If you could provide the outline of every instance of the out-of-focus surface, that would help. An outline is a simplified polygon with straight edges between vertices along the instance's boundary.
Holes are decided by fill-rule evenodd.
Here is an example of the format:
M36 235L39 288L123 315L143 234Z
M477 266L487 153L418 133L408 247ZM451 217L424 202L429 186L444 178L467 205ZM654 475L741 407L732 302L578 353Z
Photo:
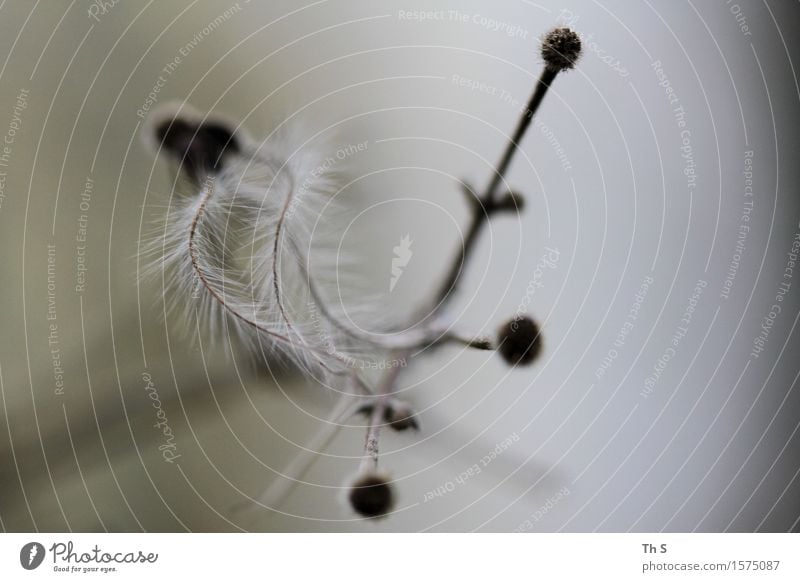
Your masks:
M0 232L4 306L0 313L0 370L3 412L0 422L0 525L7 530L276 530L785 531L797 528L800 505L798 310L798 178L796 2L586 2L232 2L15 2L0 6L0 147ZM510 371L499 358L447 348L414 364L402 375L405 394L423 412L420 434L385 434L381 463L397 480L398 512L379 523L357 521L340 502L340 487L356 469L364 431L345 429L280 511L239 515L233 508L267 487L331 407L331 398L290 374L275 375L198 342L172 317L165 318L157 283L136 283L140 233L173 187L169 168L140 144L139 132L148 102L177 100L237 118L257 138L291 117L313 132L335 133L338 145L367 144L348 160L357 181L348 189L359 218L342 236L343 247L357 253L356 266L399 312L429 296L458 242L468 213L457 180L485 184L541 69L537 39L557 22L569 24L583 36L584 54L576 70L557 78L507 177L527 202L521 217L498 216L481 239L450 314L467 329L489 333L521 308L542 321L547 348L536 366ZM389 292L393 248L409 234L414 252L394 290ZM165 446L164 417L175 439Z

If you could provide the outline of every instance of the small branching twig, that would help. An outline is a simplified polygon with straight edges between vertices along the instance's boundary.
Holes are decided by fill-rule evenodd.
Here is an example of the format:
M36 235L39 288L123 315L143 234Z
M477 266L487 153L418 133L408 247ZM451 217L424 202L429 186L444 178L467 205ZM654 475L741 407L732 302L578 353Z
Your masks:
M498 192L521 141L550 86L559 72L573 67L580 53L581 45L578 35L566 28L557 28L548 33L543 41L541 52L545 65L529 103L518 124L484 193L479 197L471 186L465 185L463 190L470 201L471 217L463 242L450 266L448 273L442 282L427 313L434 314L442 310L453 297L466 262L483 227L496 212L518 211L523 207L520 195L511 192L499 197ZM350 500L354 510L366 517L377 517L387 514L393 503L394 495L390 493L389 481L377 472L380 428L384 421L387 403L394 392L399 370L388 370L381 384L383 389L372 413L365 441L364 454L357 479L352 486ZM529 318L518 318L504 325L499 334L498 349L503 357L513 366L532 362L541 350L541 340L538 326ZM469 346L481 349L493 349L492 343L471 342ZM375 509L377 497L386 502L381 512ZM360 510L362 505L369 507L370 514ZM365 498L369 498L371 502L366 504ZM408 354L399 353L397 358Z
M296 190L302 176L319 175L319 162L295 155L298 150L277 138L274 150L264 159L244 135L236 134L225 123L210 121L180 106L154 116L149 132L153 145L168 152L199 189L199 196L177 204L173 224L166 223L162 237L148 248L161 260L150 269L163 274L167 266L177 272L171 283L180 298L199 289L201 305L210 315L224 315L238 334L260 349L265 345L292 360L311 375L321 372L323 378L348 383L326 421L256 503L274 509L285 500L349 417L361 411L369 416L357 477L350 484L348 498L352 508L366 519L386 516L394 506L395 497L389 476L378 470L381 431L384 425L398 431L420 427L413 409L395 398L402 366L390 365L373 392L352 364L357 361L339 348L388 353L387 362L402 362L433 347L449 344L480 350L495 350L512 366L534 362L542 347L538 325L528 317L518 317L501 326L496 339L466 336L443 325L442 313L455 295L468 260L485 224L497 213L519 213L524 203L521 195L506 188L506 174L536 111L558 73L573 67L581 51L578 35L563 27L546 34L540 51L546 64L530 100L483 193L468 185L462 188L471 209L465 236L432 297L417 313L416 324L399 333L369 334L345 324L330 310L300 251L311 243L301 215L305 210L312 218L329 193L327 184ZM249 280L241 272L230 278L226 238L231 217L252 231L252 256L264 259L252 265ZM278 254L284 252L290 257L286 265L292 276L285 275ZM215 183L218 178L222 184L218 192ZM294 303L307 307L298 311Z

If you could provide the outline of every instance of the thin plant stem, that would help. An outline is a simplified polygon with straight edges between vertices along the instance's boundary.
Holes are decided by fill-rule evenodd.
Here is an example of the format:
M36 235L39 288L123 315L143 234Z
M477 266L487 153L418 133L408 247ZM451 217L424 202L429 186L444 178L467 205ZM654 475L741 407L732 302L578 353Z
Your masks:
M303 445L303 449L296 453L278 478L272 480L271 484L257 499L258 503L270 509L274 509L280 506L302 480L319 456L319 452L327 448L342 428L343 421L355 411L356 406L351 402L352 394L343 391L339 396L333 408L327 418L309 441Z
M558 73L558 71L545 67L538 81L527 107L519 121L513 137L507 145L501 160L485 193L485 198L492 201L500 184L505 179L505 175L524 135L529 127L531 122L550 86Z
M534 92L527 107L519 121L516 129L504 152L489 184L483 196L478 197L477 202L473 207L473 211L463 242L451 264L448 274L442 282L436 295L433 311L441 310L453 295L469 252L474 245L484 225L490 216L497 208L497 191L500 185L505 182L505 176L522 139L542 101L558 72L546 67L539 78Z
M379 456L379 442L381 429L387 405L394 391L394 387L401 368L393 367L384 374L377 392L377 396L365 437L364 452L359 469L361 474L377 469ZM398 359L409 356L410 350L401 350L396 353Z
M505 175L524 135L549 88L559 71L546 66L537 83L536 87L527 107L519 121L515 131L505 150L484 194L478 198L477 203L471 206L473 210L463 243L454 258L447 274L434 297L431 308L427 312L429 317L435 313L441 311L452 298L466 260L474 246L483 226L494 212L499 210L497 192L499 185L505 181ZM384 413L394 391L399 369L390 369L384 374L365 438L364 453L360 466L361 473L377 468L378 460L380 430L384 422ZM408 352L399 350L391 358L400 358Z

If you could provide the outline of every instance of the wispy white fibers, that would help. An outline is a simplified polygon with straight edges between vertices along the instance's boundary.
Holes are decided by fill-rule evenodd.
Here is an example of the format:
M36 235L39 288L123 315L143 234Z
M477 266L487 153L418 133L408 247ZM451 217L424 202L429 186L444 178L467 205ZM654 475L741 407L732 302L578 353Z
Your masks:
M325 299L343 258L336 255L338 240L334 238L342 209L333 196L336 191L337 177L326 169L327 149L306 147L288 131L272 135L264 144L257 144L239 132L231 140L222 157L219 151L202 143L202 128L212 123L191 111L176 117L174 106L153 113L145 131L152 144L164 150L159 139L177 119L192 126L191 147L181 144L176 157L192 158L193 170L208 166L209 170L180 183L189 191L172 196L159 224L143 247L147 263L143 273L163 277L165 298L170 308L185 310L186 321L193 321L196 312L206 321L212 339L221 340L233 332L257 354L286 357L318 379L368 366L388 346L386 336L371 336L343 324L344 298L355 304L357 297L348 297L337 280L335 301ZM202 159L206 147L221 163Z

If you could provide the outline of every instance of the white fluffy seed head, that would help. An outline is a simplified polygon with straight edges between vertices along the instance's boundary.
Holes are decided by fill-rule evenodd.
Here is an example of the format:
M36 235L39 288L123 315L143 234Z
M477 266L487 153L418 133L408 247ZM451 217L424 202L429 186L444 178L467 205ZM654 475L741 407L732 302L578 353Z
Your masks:
M189 191L172 195L158 224L144 245L145 274L161 279L167 305L181 310L193 327L198 318L209 329L212 339L229 341L231 335L239 336L256 356L283 356L319 379L375 358L375 345L345 325L341 297L328 298L341 258L336 255L340 207L335 200L337 176L325 171L328 149L306 147L291 131L272 134L262 145L254 142L228 122L202 117L191 109L185 114L172 105L154 112L145 128L148 145L168 153L189 177L182 186ZM336 282L335 293L342 295L341 280ZM166 128L180 127L180 133L171 134ZM208 122L214 131L206 131ZM225 139L225 127L231 135Z

